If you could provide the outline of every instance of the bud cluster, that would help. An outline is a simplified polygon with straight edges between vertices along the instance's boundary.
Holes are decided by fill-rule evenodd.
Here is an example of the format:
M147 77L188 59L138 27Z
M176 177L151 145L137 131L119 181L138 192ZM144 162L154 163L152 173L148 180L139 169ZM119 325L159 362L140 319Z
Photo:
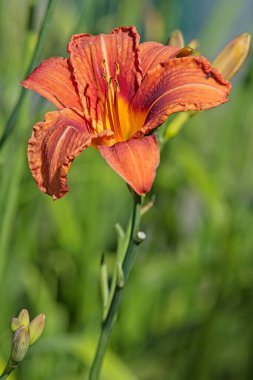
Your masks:
M17 318L13 318L11 322L11 328L14 333L13 342L12 347L11 358L14 363L18 363L23 360L28 350L29 346L33 345L37 341L41 335L44 329L45 325L45 314L40 314L37 316L30 322L30 317L28 311L24 308L19 314Z
M13 318L11 322L11 329L14 333L13 338L11 352L10 357L6 366L0 377L6 379L9 375L19 364L25 357L30 346L34 344L38 340L42 333L44 329L45 325L45 314L40 314L37 316L30 322L30 318L29 313L26 309L22 309L17 318Z

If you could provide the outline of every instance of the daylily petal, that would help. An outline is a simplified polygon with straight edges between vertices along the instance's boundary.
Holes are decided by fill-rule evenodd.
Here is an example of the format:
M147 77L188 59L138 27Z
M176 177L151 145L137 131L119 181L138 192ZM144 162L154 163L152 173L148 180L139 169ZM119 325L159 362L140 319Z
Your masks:
M91 144L91 136L86 125L85 120L69 109L65 109L61 111L50 112L45 115L45 121L35 124L32 136L29 141L28 146L28 159L30 168L33 176L40 190L50 195L55 199L60 198L68 191L68 187L66 178L69 167L75 157Z
M141 71L139 65L139 54L138 50L139 36L135 28L134 26L114 29L111 34L102 34L95 36L84 34L74 35L69 43L68 47L71 63L74 69L74 73L78 86L79 92L86 114L90 116L92 122L97 124L96 121L101 124L103 109L103 105L107 83L111 80L110 78L116 79L119 85L119 97L123 97L125 101L129 102L132 98L141 81Z
M110 147L104 146L97 146L102 156L113 169L132 187L134 191L140 195L144 194L150 191L155 177L156 169L159 164L159 149L155 135L147 136L140 139L131 139L127 141L118 143Z
M211 68L210 64L204 57L194 57L190 57L178 58L169 60L169 61L159 65L153 69L148 71L131 105L132 112L146 112L146 117L142 131L146 133L150 130L157 127L163 123L170 114L181 111L208 109L223 103L227 101L231 86L229 82L224 80L220 74L215 69Z
M168 61L170 59L175 56L178 51L181 50L177 47L173 46L166 46L156 42L144 42L139 45L140 50L141 64L142 71L144 76L148 70L153 68L159 64L160 63Z
M77 108L78 110L82 110L82 108L79 96L73 74L73 70L68 60L68 59L60 57L54 57L43 61L25 80L21 82L24 87L35 91L39 94L47 99L54 104L60 109L65 108Z

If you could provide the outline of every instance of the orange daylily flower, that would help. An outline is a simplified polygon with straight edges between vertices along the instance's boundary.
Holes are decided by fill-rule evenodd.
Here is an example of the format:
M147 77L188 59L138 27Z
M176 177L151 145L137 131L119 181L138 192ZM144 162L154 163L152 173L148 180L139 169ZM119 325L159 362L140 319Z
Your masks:
M148 192L152 186L159 161L159 149L156 137L152 132L164 122L170 114L181 111L200 110L211 108L226 102L230 91L230 84L212 67L206 58L181 53L179 48L154 42L139 43L139 36L134 26L116 28L109 34L94 35L82 34L72 36L68 48L69 58L56 57L45 60L21 83L25 87L35 91L53 103L60 110L47 113L44 122L36 123L28 147L28 158L30 168L39 188L56 199L62 197L68 190L66 175L70 165L74 158L87 147L94 146L111 167L140 195Z

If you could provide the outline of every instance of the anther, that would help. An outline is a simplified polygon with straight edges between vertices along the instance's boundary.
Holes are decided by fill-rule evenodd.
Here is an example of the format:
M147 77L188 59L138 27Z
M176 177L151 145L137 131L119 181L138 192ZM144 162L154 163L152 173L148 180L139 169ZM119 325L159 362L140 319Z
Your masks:
M120 73L120 67L118 63L119 62L115 62L116 71L116 75L117 77Z
M120 89L118 80L116 79L114 79L115 87L115 89L118 93Z

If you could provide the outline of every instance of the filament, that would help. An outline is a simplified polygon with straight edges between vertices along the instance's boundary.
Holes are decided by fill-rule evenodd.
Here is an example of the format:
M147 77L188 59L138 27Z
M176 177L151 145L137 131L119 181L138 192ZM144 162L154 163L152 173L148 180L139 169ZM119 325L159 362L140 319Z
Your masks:
M104 80L106 85L105 88L105 93L103 105L103 109L102 116L103 126L104 130L111 130L114 132L116 140L120 141L124 140L123 134L121 129L119 113L118 96L119 88L118 77L120 73L120 69L119 64L115 61L115 77L109 77L108 79L108 74L106 70L106 64L104 59L102 65L104 72L100 74Z

